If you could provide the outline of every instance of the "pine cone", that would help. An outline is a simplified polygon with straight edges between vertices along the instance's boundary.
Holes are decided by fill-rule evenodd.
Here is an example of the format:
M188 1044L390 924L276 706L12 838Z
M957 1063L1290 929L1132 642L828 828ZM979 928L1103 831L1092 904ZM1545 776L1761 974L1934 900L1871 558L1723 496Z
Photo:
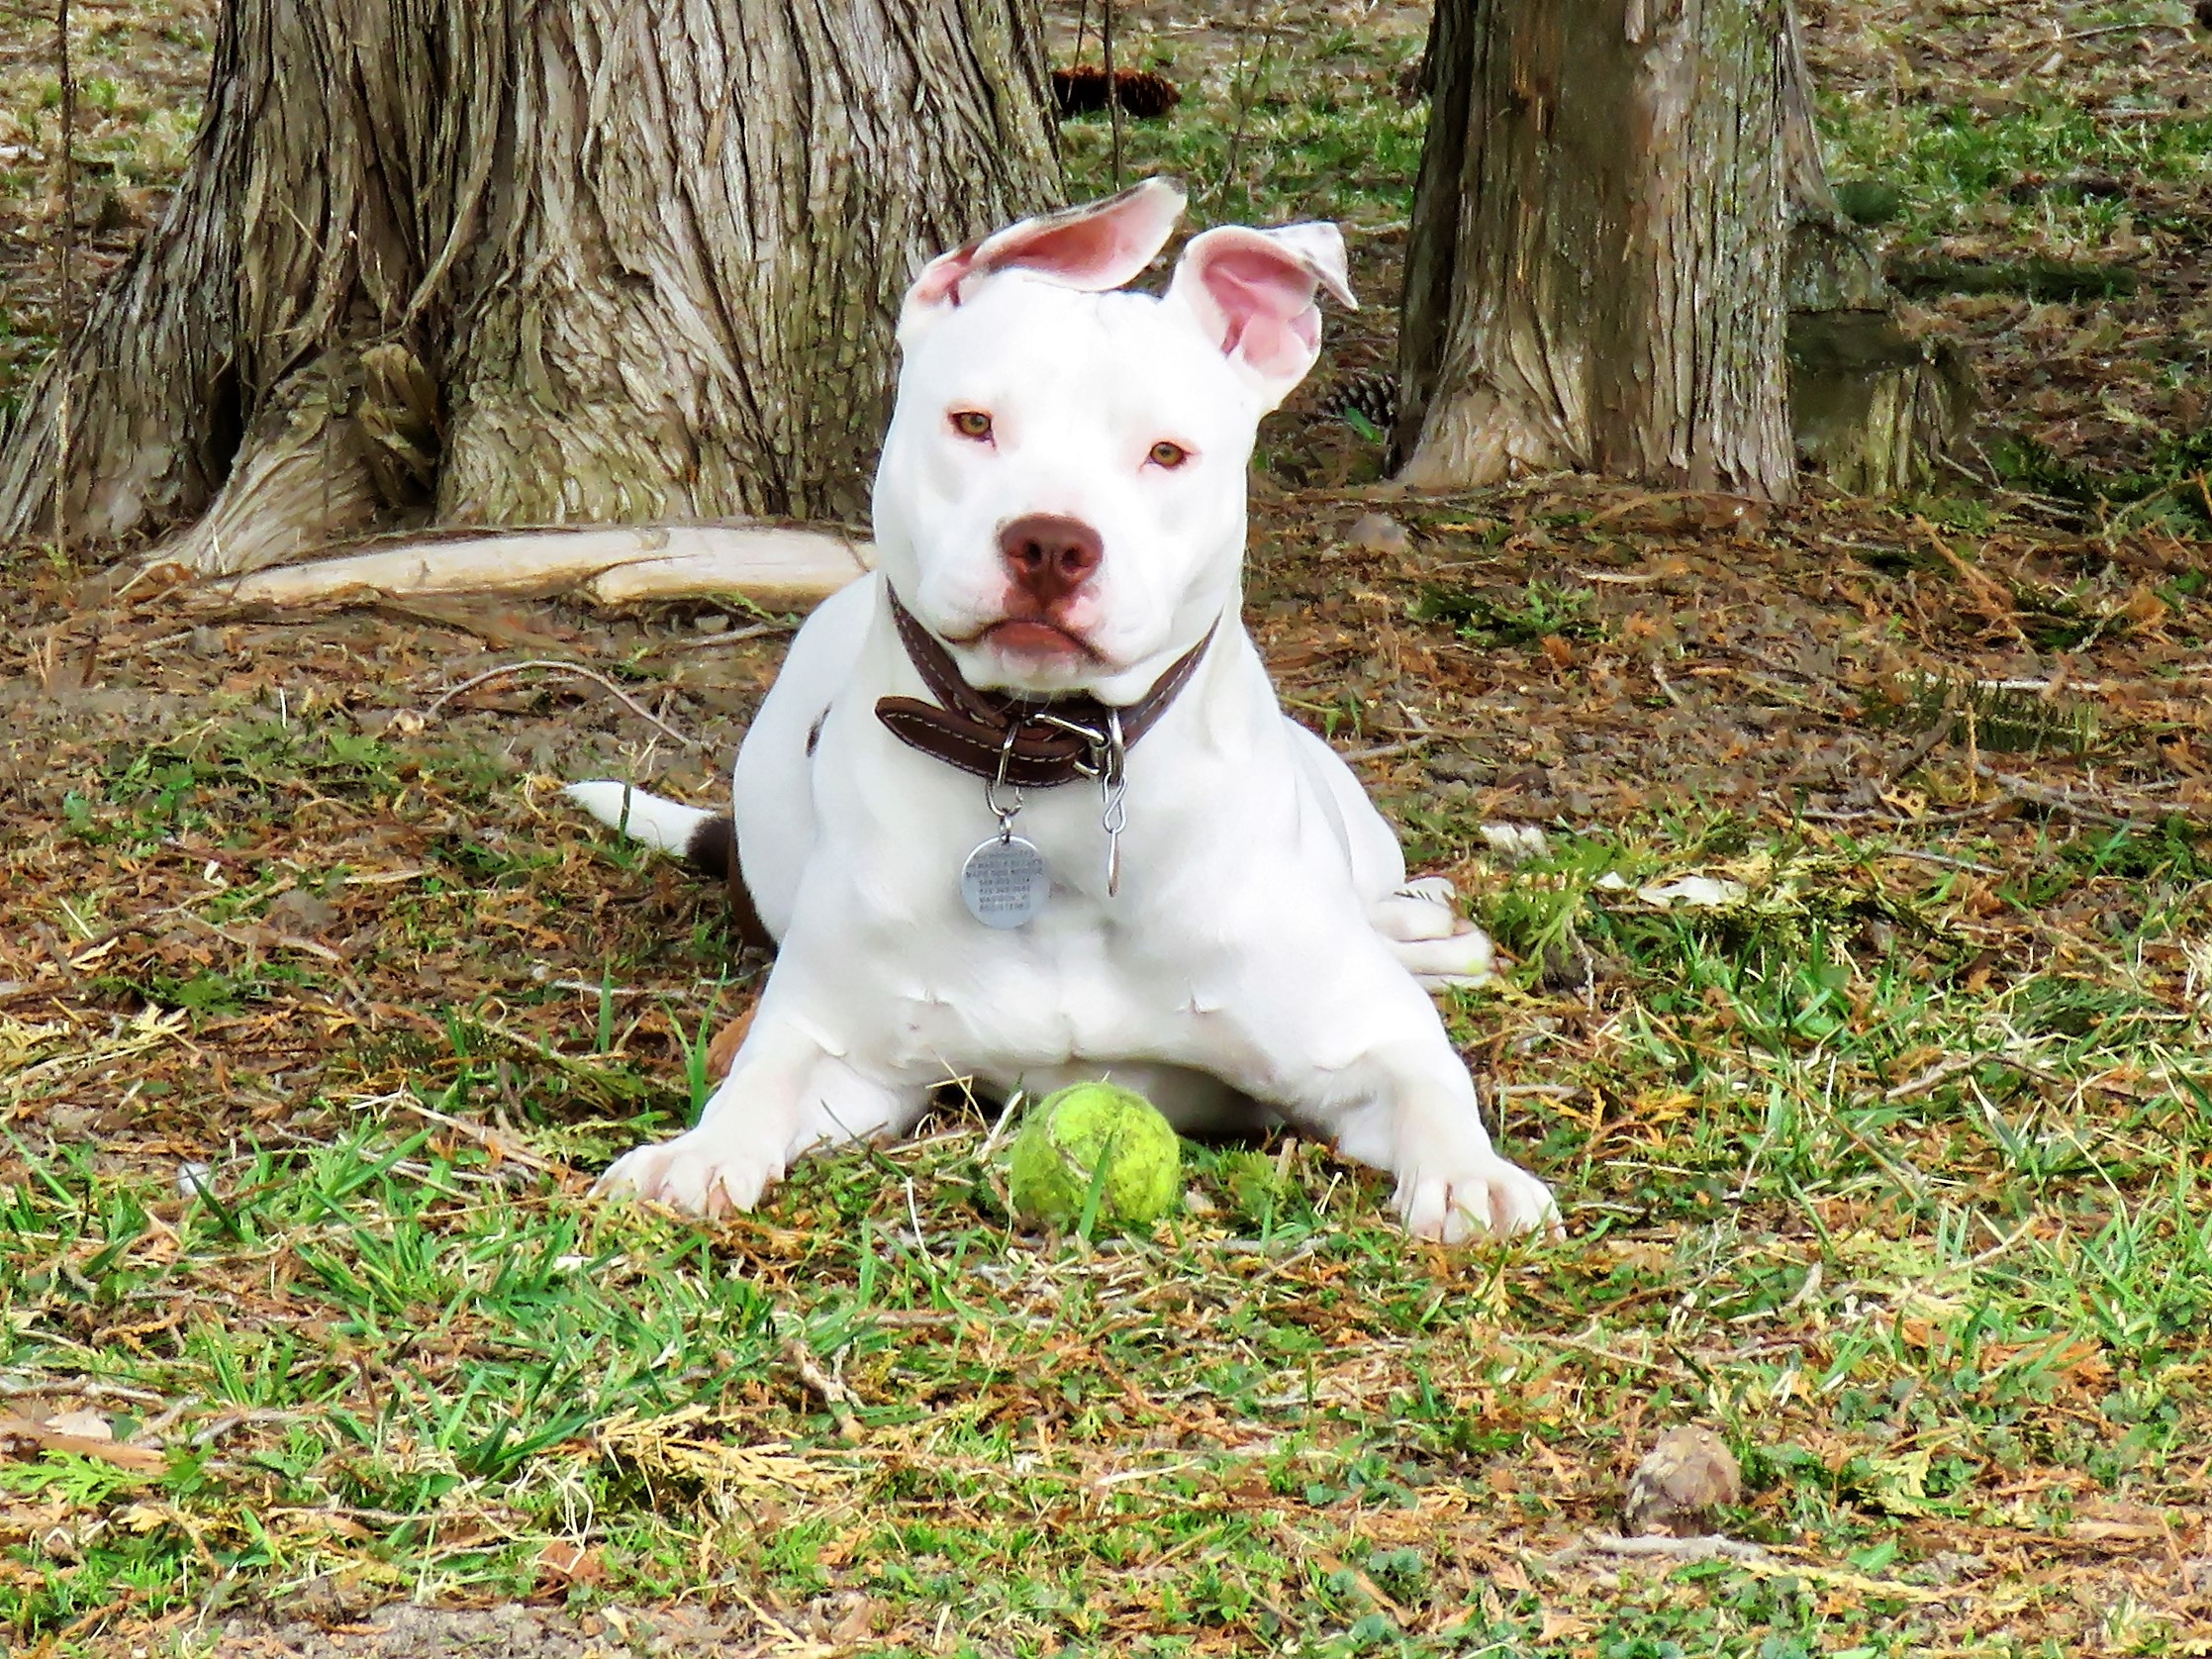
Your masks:
M1331 389L1320 402L1319 411L1324 417L1342 419L1355 412L1381 433L1388 434L1396 419L1397 383L1395 372L1389 370L1375 370L1348 378Z
M1165 77L1152 71L1116 70L1113 81L1120 108L1135 119L1146 119L1164 115L1181 103L1180 90ZM1062 118L1101 111L1107 107L1107 79L1103 67L1081 64L1072 68L1052 70L1054 103Z
M1162 116L1177 107L1181 100L1180 91L1174 84L1156 72L1122 70L1116 76L1119 101L1123 109L1134 118L1147 119Z
M1709 1530L1709 1512L1717 1506L1737 1503L1741 1497L1741 1475L1737 1461L1721 1438L1707 1429L1684 1424L1664 1434L1646 1455L1632 1477L1624 1509L1623 1531L1630 1535L1656 1532L1694 1537Z

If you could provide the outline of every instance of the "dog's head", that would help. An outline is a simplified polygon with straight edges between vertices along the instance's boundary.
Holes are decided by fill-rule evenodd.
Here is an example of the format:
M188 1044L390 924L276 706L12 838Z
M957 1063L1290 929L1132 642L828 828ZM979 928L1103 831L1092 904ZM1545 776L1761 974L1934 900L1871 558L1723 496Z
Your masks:
M1224 611L1236 594L1245 529L1245 475L1258 424L1308 372L1319 350L1319 288L1350 304L1342 240L1334 225L1213 229L1188 244L1164 298L1118 290L1154 258L1183 211L1183 191L1157 178L1100 203L1018 223L928 263L907 294L898 334L905 360L873 496L878 558L905 603L946 644L970 683L1043 695L1085 689L1117 703L1132 701Z

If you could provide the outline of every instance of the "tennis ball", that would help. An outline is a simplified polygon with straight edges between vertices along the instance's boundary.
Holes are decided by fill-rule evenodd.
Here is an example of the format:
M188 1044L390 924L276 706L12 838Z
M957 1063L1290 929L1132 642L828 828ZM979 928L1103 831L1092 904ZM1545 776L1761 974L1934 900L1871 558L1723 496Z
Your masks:
M1100 1186L1096 1225L1108 1230L1142 1230L1181 1205L1180 1141L1172 1125L1144 1097L1119 1086L1102 1082L1078 1084L1054 1093L1028 1112L1010 1153L1010 1191L1016 1214L1027 1220L1063 1229L1079 1222L1096 1183Z

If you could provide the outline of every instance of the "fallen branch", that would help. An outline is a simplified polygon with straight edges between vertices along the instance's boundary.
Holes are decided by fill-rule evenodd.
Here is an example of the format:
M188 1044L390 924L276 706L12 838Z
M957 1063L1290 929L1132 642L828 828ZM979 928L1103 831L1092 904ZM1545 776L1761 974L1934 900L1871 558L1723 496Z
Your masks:
M671 726L628 695L604 674L575 663L535 659L505 665L482 672L447 689L416 718L427 726L454 698L489 681L529 670L549 672L587 679L601 686L626 708L687 748L697 750L703 746L699 740Z
M368 601L464 594L541 595L572 594L602 605L737 595L766 610L808 609L872 568L872 545L829 533L766 526L692 526L550 529L419 539L195 585L190 594L226 606L300 607L333 600Z
M779 622L769 622L690 638L673 638L650 647L653 654L731 646L765 636L793 632L793 625Z
M823 1373L803 1342L796 1337L785 1340L783 1357L805 1387L817 1396L830 1411L840 1436L849 1441L858 1441L864 1436L852 1409L858 1402L842 1381Z
M1587 1533L1579 1542L1547 1557L1524 1554L1521 1559L1540 1569L1554 1573L1597 1557L1625 1560L1648 1559L1674 1564L1686 1564L1726 1558L1751 1575L1762 1578L1792 1577L1857 1595L1923 1604L1942 1599L1951 1592L1823 1567L1811 1561L1779 1555L1761 1546L1715 1534L1685 1537Z
M1422 747L1434 740L1436 733L1423 732L1401 741L1344 752L1342 757L1346 762L1372 761L1406 754Z
M2082 1090L2096 1089L2126 1099L2145 1101L2161 1097L2106 1078L2071 1079L2018 1056L1993 1050L1952 1056L1916 1076L1886 1091L1884 1102L1895 1103L1931 1089L1983 1063L2000 1065L2055 1087Z
M1686 1563L1722 1558L1745 1562L1767 1562L1776 1559L1764 1547L1715 1534L1679 1537L1663 1534L1632 1536L1590 1533L1576 1543L1544 1559L1545 1566L1557 1571L1596 1555L1617 1558L1656 1558Z
M2119 828L2137 828L2158 823L2180 810L2176 806L2161 803L2092 796L2002 771L1975 755L1972 766L1977 775L1992 780L2012 796L2028 804Z
M567 1165L547 1160L485 1125L436 1111L408 1096L388 1096L355 1104L362 1107L392 1102L431 1122L440 1124L477 1142L497 1160L508 1160L555 1177L573 1176L576 1172Z

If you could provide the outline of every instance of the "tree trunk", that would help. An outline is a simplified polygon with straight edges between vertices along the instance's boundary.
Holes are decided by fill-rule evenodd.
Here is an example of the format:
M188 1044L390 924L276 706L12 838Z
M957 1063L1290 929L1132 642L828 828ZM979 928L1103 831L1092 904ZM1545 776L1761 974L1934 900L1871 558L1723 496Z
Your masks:
M1784 498L1794 486L1783 368L1783 106L1786 58L1779 0L1439 0L1431 37L1432 113L1411 227L1395 447L1404 480L1423 489L1491 484L1515 471L1577 468L1682 487Z
M1786 18L1787 74L1783 134L1788 245L1785 280L1790 417L1797 456L1847 492L1886 495L1927 481L1934 461L1965 435L1976 393L1966 356L1947 342L1915 337L1901 324L1878 258L1866 236L1842 212L1829 182L1813 119L1799 22L1792 7Z
M1600 0L1574 8L1537 0L1438 0L1430 41L1431 118L1411 222L1392 461L1406 482L1425 489L1488 485L1515 472L1576 468L1685 488L1787 499L1802 457L1847 489L1885 490L1916 481L1962 427L1971 389L1958 353L1913 338L1899 325L1875 255L1834 201L1814 128L1797 19L1787 0Z
M48 367L0 440L0 537L40 534L52 523L58 410L70 414L69 523L102 541L183 530L168 551L200 570L241 572L367 531L433 522L513 525L763 517L864 519L874 447L889 404L892 332L904 286L923 258L1060 199L1036 0L230 0L219 34L203 127L193 161L161 224L99 297L74 347Z

